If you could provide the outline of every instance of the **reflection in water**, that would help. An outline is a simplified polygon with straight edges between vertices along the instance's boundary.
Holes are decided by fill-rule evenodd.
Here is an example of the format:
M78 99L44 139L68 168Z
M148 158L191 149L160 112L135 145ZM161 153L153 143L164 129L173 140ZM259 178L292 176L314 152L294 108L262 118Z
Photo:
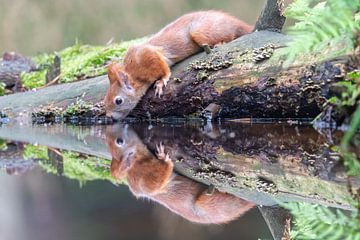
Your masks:
M0 168L5 167L12 174L20 174L38 164L46 171L72 179L78 179L81 183L92 180L108 180L117 185L121 183L127 184L132 194L138 197L145 197L161 204L176 214L172 215L175 219L179 216L190 221L205 224L192 226L203 226L207 223L225 223L237 219L226 226L241 222L249 216L239 218L244 213L257 211L254 205L263 205L261 211L274 237L283 234L284 219L287 215L274 207L278 201L294 203L295 209L299 209L295 202L305 202L301 211L295 212L301 214L309 209L308 216L317 216L318 209L311 208L313 202L319 204L318 208L325 211L327 206L343 209L354 209L349 200L351 196L347 187L347 177L343 171L339 157L332 145L336 145L341 136L337 131L323 136L310 127L275 124L258 124L252 125L228 123L222 123L215 125L198 125L162 124L148 125L144 124L80 127L62 125L25 127L8 124L0 128L0 137L11 140L26 142L36 142L50 147L6 143L7 151L0 153ZM359 182L350 178L350 184L354 191L359 188ZM29 168L24 165L23 156L29 159ZM178 225L179 218L173 223L165 222L173 227ZM356 224L353 220L347 221Z
M165 152L164 147L160 144L157 148L156 154L151 153L138 137L135 132L127 127L124 128L119 126L110 126L111 131L107 131L107 135L106 142L112 157L111 170L111 175L117 179L126 178L129 188L136 197L147 197L163 205L172 211L191 221L205 224L216 223L216 224L229 222L235 219L252 208L254 204L236 197L230 194L214 190L209 189L204 185L177 174L173 172L173 165L172 161Z
M6 170L7 174L12 175L18 175L23 174L34 167L34 162L31 160L24 160L23 157L23 153L24 147L22 143L16 142L8 142L4 140L0 140L3 144L0 150L0 169L3 168Z

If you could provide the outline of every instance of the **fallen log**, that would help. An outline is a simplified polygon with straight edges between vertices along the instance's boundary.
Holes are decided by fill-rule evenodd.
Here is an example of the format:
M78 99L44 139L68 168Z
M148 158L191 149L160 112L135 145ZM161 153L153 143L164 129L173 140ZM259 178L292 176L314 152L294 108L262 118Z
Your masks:
M172 116L178 116L182 117L198 113L212 103L220 106L219 116L225 118L313 118L319 113L323 104L331 94L330 88L331 84L340 80L344 77L344 69L355 68L359 66L350 66L347 58L336 59L309 66L305 63L301 66L293 66L283 69L281 61L265 60L270 52L275 51L286 44L289 38L282 34L268 31L259 31L247 35L213 50L211 54L200 53L176 65L172 70L172 76L162 98L155 97L154 89L150 89L130 115L134 117L145 118L149 117L158 118ZM108 86L108 81L106 75L83 81L52 86L36 91L32 91L0 97L0 109L12 117L25 116L36 108L42 105L66 106L80 98L93 103L101 101Z

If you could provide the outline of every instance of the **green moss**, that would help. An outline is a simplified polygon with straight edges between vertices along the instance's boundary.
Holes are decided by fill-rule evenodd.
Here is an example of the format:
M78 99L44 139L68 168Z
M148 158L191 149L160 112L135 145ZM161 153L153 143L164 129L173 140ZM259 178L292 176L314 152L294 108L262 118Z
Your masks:
M48 159L47 148L48 147L42 146L37 146L29 144L25 144L24 146L23 157L25 159Z
M77 180L82 184L86 183L87 181L100 180L106 180L111 182L115 184L126 183L123 181L117 181L113 179L110 175L110 166L111 160L106 159L82 154L76 152L68 151L63 151L59 150L63 158L63 175L67 178ZM57 169L55 165L50 160L48 156L48 148L44 146L35 146L27 143L24 147L24 151L23 155L24 159L36 159L38 164L45 172L53 174L57 174Z
M55 166L50 164L47 163L49 162L43 161L39 161L38 164L42 170L48 173L55 174L57 174L57 170Z
M6 151L8 147L7 146L7 141L3 139L0 139L0 153L2 151Z
M90 111L93 106L93 104L89 103L78 98L76 101L77 102L72 103L67 107L63 113L64 116L76 116L84 114Z
M27 73L22 73L20 74L20 78L25 88L30 89L36 88L44 85L45 83L46 70L41 70L43 71L39 71Z
M38 160L38 163L41 168L46 172L49 173L56 174L57 171L55 166L49 164L48 149L47 151L48 148L44 146L37 146L29 144L25 144L24 146L23 157L25 159L34 159Z
M1 82L0 83L0 96L6 95L5 94L5 87L6 87L5 83Z
M72 179L78 180L82 184L88 181L97 180L107 180L115 184L120 183L114 180L110 175L110 166L111 160L109 160L97 157L89 156L85 156L75 152L69 151L62 151L63 156L64 174L67 178Z
M83 45L76 43L72 46L65 49L57 53L47 54L43 54L33 57L32 59L41 70L39 71L28 73L23 73L20 77L24 86L29 89L44 86L45 82L46 73L48 66L52 64L55 54L61 57L61 74L60 83L71 82L78 79L83 79L101 75L106 73L106 64L112 60L121 59L130 44L133 44L142 42L147 38L142 38L134 40L105 46L99 46Z

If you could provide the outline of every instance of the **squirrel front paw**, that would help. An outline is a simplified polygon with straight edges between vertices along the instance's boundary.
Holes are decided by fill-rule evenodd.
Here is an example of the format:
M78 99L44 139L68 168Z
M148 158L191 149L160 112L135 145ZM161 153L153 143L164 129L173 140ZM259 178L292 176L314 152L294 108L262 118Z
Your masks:
M160 80L158 80L155 84L155 96L156 96L160 98L163 94L163 90L164 86L163 82Z
M161 143L157 145L156 146L156 155L159 160L162 160L166 162L172 161L171 160L168 154L166 152L165 154L165 149L163 144Z
M156 81L155 86L155 96L159 97L160 98L163 94L163 90L166 86L169 80L168 78L163 78L163 79Z

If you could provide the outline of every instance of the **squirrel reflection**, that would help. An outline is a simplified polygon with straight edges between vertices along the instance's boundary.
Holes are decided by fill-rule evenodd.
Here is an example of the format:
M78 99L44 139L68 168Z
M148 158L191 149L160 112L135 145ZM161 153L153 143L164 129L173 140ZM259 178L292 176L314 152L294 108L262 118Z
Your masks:
M187 178L173 172L173 164L169 156L165 152L165 147L161 144L157 145L155 154L152 153L143 143L132 129L118 125L108 126L106 137L107 146L112 156L110 172L115 179L126 179L131 192L138 198L143 197L151 199L163 205L175 213L190 221L205 224L217 224L229 222L237 218L252 208L254 204L236 197L230 194L214 190L211 194L205 185L193 181Z

